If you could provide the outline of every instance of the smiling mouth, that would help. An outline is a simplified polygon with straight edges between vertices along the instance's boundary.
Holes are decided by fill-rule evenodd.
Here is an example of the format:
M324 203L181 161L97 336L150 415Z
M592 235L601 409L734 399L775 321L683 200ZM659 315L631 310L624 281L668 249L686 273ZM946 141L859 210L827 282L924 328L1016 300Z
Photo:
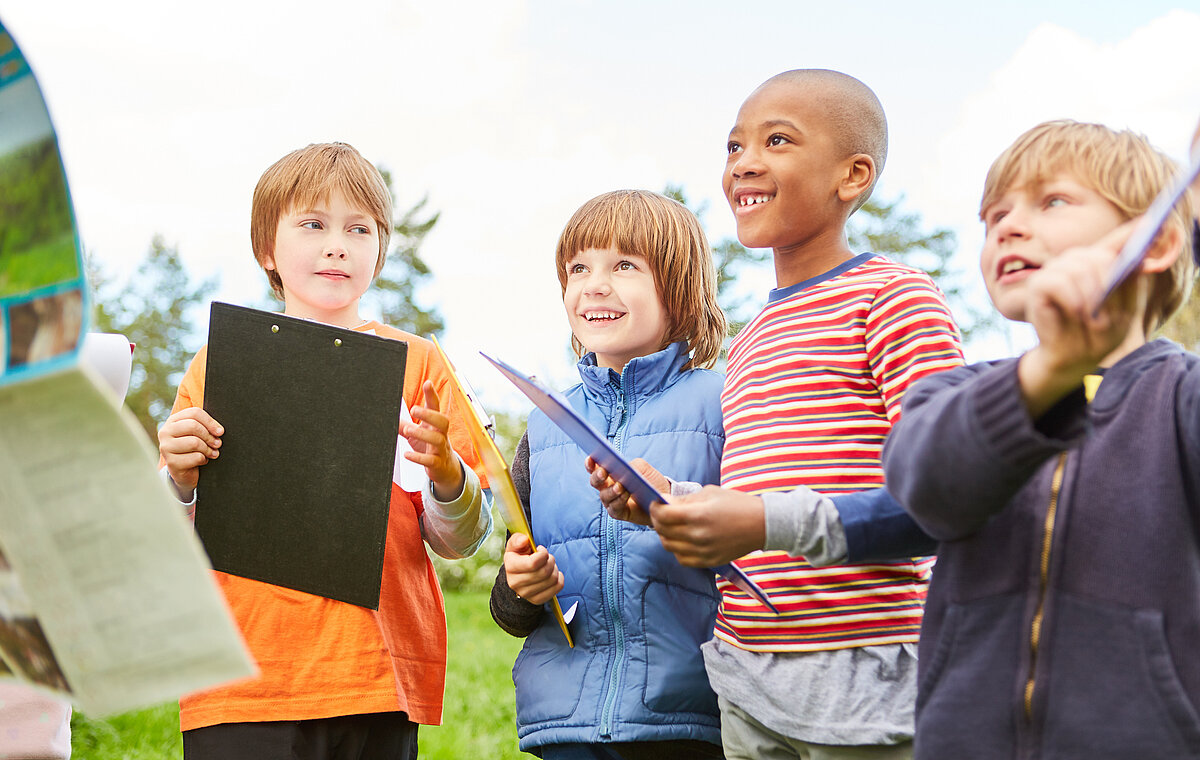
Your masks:
M624 313L613 311L588 311L582 315L587 322L592 323L598 323L614 321L624 316Z
M756 194L748 194L738 199L738 205L741 207L746 207L754 205L766 203L773 200L774 196L770 195Z
M1015 259L1007 262L1001 267L1000 275L1002 276L1022 271L1041 268L1027 262Z

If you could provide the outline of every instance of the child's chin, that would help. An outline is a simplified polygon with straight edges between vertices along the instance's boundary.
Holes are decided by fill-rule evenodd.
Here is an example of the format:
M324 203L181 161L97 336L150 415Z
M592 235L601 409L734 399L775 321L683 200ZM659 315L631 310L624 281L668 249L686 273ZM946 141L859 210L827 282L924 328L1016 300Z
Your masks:
M746 231L739 229L737 235L739 243L746 248L755 249L773 248L774 245L772 241L754 233L748 230Z
M1028 323L1029 321L1026 315L1023 307L1007 307L1009 308L998 307L997 309L1004 318L1010 321Z

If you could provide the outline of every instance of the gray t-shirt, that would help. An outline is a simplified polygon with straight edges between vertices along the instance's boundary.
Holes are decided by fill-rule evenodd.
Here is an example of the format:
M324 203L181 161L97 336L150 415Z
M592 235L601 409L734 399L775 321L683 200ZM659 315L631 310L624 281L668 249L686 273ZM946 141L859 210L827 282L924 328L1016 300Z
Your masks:
M912 740L917 678L917 644L892 644L810 652L751 652L715 638L701 647L712 689L773 731L807 742L835 745L874 745L895 744ZM803 557L813 566L825 566L845 561L847 554L846 536L833 501L805 487L791 491L763 493L766 536L763 550L776 550ZM697 483L671 483L673 496L699 491Z

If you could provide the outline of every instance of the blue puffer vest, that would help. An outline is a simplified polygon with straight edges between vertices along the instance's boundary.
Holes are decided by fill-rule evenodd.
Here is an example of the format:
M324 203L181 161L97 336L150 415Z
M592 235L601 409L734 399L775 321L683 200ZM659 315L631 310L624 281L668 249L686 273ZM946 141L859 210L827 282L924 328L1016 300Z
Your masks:
M653 529L610 519L588 481L583 452L544 415L534 409L529 424L532 532L555 558L566 585L558 597L564 611L578 603L571 629L576 646L570 649L553 619L548 617L527 639L513 669L521 750L552 744L694 739L720 743L718 706L704 669L699 645L711 638L719 598L712 571L683 567L665 550ZM591 353L578 364L583 382L565 393L575 409L628 458L643 457L672 479L717 483L724 438L720 408L721 374L706 370L679 371L688 358L681 342L659 352L632 360L621 375L596 365Z

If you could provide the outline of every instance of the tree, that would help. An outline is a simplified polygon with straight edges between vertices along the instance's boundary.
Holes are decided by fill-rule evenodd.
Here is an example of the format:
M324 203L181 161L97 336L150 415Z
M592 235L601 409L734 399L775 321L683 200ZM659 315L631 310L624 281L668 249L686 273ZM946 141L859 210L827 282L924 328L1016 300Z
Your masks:
M419 254L421 244L440 218L440 212L426 212L427 195L400 215L393 225L392 244L383 269L363 300L378 307L382 322L421 336L442 332L445 327L444 320L436 307L422 307L416 301L416 293L432 279L432 270ZM389 171L380 170L386 185L391 192L391 179Z
M963 272L952 267L951 261L957 242L953 231L943 228L927 232L922 230L920 214L900 211L901 198L889 204L872 198L850 219L848 240L852 249L870 251L887 255L924 271L936 282L954 311L964 340L975 334L994 328L998 323L998 317L990 307L982 310L973 305L963 283Z
M1167 322L1162 328L1159 334L1181 344L1184 348L1194 352L1200 349L1200 293L1193 292L1192 296Z
M142 264L123 287L117 288L102 273L97 262L89 258L89 268L95 311L94 328L99 331L124 334L135 345L132 370L126 404L137 417L152 441L157 441L157 429L169 414L174 401L177 386L189 361L204 339L195 332L194 309L207 301L218 284L215 277L193 286L175 247L167 247L161 236L156 235Z
M748 296L735 294L734 286L739 275L748 267L761 266L770 260L770 251L762 249L747 249L734 238L725 238L711 246L717 275L718 302L728 319L730 336L735 335L756 312L760 305ZM707 210L707 203L702 203L694 208L690 206L681 186L668 183L662 194L689 208L703 224Z
M871 251L893 257L928 273L945 295L949 304L959 315L959 326L964 338L995 327L999 320L991 309L980 310L972 305L962 281L963 273L950 265L957 239L951 230L942 228L928 232L921 230L921 215L900 211L901 199L888 204L872 198L851 218L848 231L848 243L853 250ZM733 287L739 275L748 267L761 266L770 261L771 252L765 249L747 249L731 237L712 244L717 275L718 301L729 319L731 335L737 333L762 305L762 300L736 294ZM689 206L681 186L668 184L662 194ZM708 204L701 204L692 210L702 223Z

